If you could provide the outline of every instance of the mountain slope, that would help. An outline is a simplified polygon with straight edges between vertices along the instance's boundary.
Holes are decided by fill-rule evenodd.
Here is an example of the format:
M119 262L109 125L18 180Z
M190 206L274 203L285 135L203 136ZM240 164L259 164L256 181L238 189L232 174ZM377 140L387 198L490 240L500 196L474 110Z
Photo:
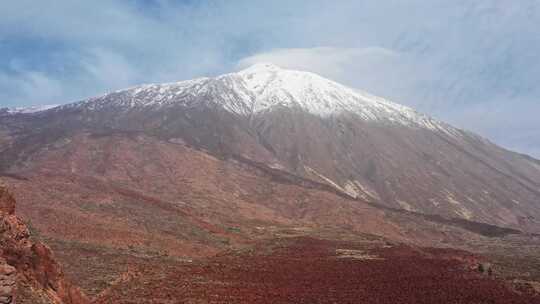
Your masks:
M384 240L427 246L457 246L471 250L484 243L490 245L509 242L524 253L529 246L537 252L537 241L514 230L464 221L448 220L387 208L349 197L331 186L299 177L238 156L223 159L181 143L169 143L141 133L96 134L82 133L33 155L31 167L21 168L14 174L2 177L18 199L18 213L31 224L32 231L52 247L66 271L67 277L93 297L100 295L132 275L140 267L161 267L217 254L230 250L249 248L261 240L303 235L334 240L371 238L375 235Z
M208 151L218 157L241 156L315 181L325 183L353 197L395 208L467 219L540 232L540 167L536 161L501 148L471 133L457 129L403 106L343 86L311 73L287 70L268 64L259 64L245 70L212 78L204 78L168 84L144 85L36 113L5 113L0 116L0 165L4 172L16 173L36 165L32 160L45 149L52 149L84 131L96 134L140 132L164 141L182 143Z

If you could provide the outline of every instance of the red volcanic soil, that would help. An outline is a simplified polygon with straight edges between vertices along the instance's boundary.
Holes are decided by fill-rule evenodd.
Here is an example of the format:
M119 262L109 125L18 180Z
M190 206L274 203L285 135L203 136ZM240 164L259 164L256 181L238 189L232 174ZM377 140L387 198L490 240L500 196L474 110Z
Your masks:
M531 293L515 291L506 283L479 273L475 268L478 262L477 257L463 251L440 249L423 249L404 246L386 247L379 244L377 248L358 243L326 241L302 237L290 239L282 239L260 245L246 251L225 254L203 261L188 263L183 265L149 269L111 288L97 303L382 303L430 303L521 303L525 304L540 303L540 297Z

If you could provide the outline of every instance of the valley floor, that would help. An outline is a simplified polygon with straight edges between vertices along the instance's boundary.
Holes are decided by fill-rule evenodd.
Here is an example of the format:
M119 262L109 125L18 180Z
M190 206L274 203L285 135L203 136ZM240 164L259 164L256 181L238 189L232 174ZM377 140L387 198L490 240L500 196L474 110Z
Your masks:
M321 303L522 303L540 303L540 296L529 287L515 285L478 270L478 265L484 262L484 258L461 250L424 248L388 243L383 240L366 238L362 241L332 241L302 236L261 241L243 249L226 252L213 257L191 260L181 260L164 257L145 258L129 261L116 255L117 261L123 261L128 270L95 299L96 303ZM138 267L127 267L132 263L137 263ZM147 259L143 266L140 259Z

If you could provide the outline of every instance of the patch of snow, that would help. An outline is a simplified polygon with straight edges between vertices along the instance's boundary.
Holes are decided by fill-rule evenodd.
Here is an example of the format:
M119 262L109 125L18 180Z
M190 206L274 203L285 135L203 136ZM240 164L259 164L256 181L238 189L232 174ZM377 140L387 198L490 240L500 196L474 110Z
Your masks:
M340 191L349 195L350 195L345 189L340 186L335 182L318 172L314 169L308 166L304 166L304 169L308 172L313 174Z
M396 200L396 201L400 206L403 209L407 211L413 212L411 211L416 211L415 208L413 208L410 204L405 201L400 200Z
M8 113L13 114L25 114L36 113L48 110L54 108L58 107L60 105L39 105L35 106L23 107L9 108L7 111Z
M472 219L473 215L473 213L465 207L461 206L458 210L455 211L455 213L468 220Z
M253 100L252 109L253 113L263 112L277 106L292 107L298 107L316 115L324 116L346 112L351 112L357 114L363 119L373 121L384 121L390 123L421 127L434 130L440 130L455 136L459 133L452 128L417 112L410 108L394 103L359 90L352 89L313 73L279 68L275 65L262 63L255 65L239 72L220 76L221 79L230 78L235 79L246 94L251 95Z
M377 192L373 190L368 186L364 185L357 180L354 181L355 184L359 189L361 191L367 195L369 197L365 197L365 195L363 198L369 201L372 199L379 200L380 198Z
M356 198L360 197L360 194L356 186L353 182L349 181L346 181L343 188L345 192L351 196L352 197Z
M473 216L473 212L468 209L464 206L457 200L455 198L453 194L447 190L446 191L447 196L446 194L447 201L451 204L455 206L455 208L454 212L463 218L470 220Z
M461 203L454 198L450 193L448 196L447 194L447 198L446 196L448 202L454 205L461 205Z
M286 170L286 167L281 164L277 163L273 163L268 166L271 168L281 170Z

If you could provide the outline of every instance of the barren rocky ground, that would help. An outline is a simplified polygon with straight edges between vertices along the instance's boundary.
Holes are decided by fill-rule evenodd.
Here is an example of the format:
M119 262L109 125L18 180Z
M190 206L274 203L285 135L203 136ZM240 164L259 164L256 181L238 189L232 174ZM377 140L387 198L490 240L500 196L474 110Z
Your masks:
M131 274L132 279L121 282L99 298L98 303L360 303L539 303L540 296L530 289L521 289L478 271L477 267L481 261L480 257L458 250L410 247L403 245L390 245L380 241L346 242L321 240L303 237L296 237L265 242L239 252L226 253L207 259L144 269Z

